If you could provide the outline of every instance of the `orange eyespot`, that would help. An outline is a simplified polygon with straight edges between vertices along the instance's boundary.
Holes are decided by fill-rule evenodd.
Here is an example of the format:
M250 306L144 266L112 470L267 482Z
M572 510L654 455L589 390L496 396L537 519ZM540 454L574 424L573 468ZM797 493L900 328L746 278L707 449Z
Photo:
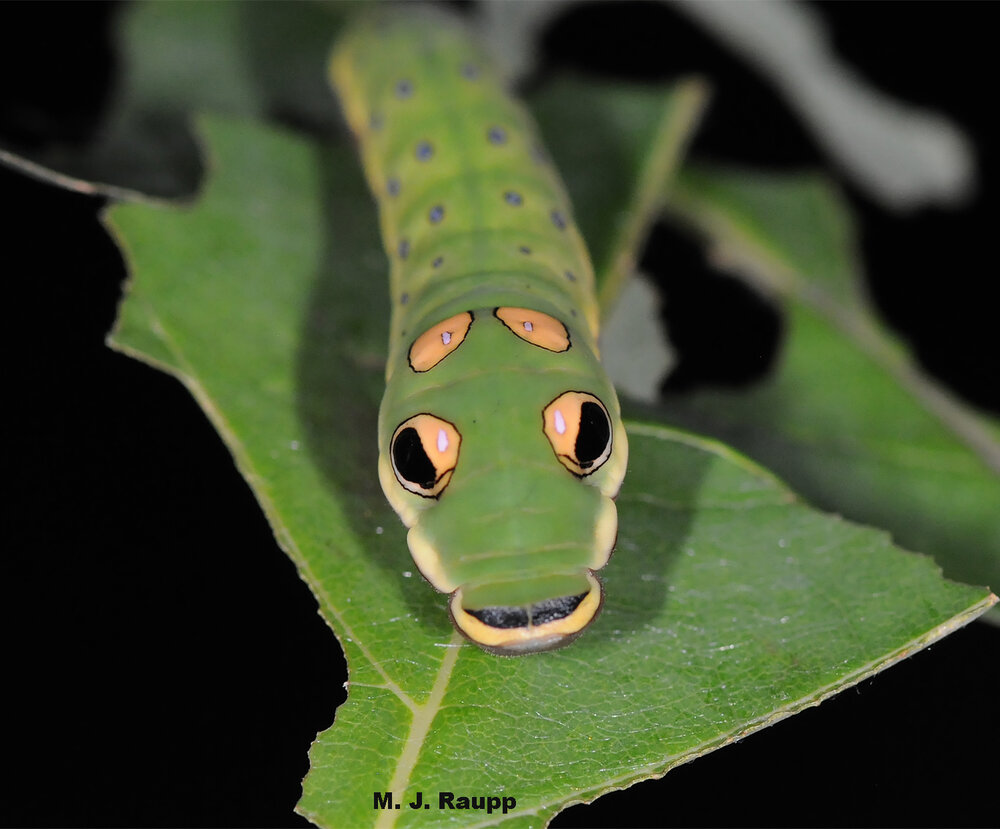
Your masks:
M438 323L419 336L412 345L409 352L409 364L415 372L424 372L433 368L461 345L470 329L474 318L472 312L463 312Z
M408 419L398 426L391 439L390 450L393 471L400 484L409 491L427 498L437 498L448 484L457 464L461 437L453 424L431 414L421 413Z
M494 315L510 330L521 339L532 344L553 352L563 352L568 350L571 344L568 331L562 323L547 314L526 308L500 307L494 310Z
M547 405L543 411L543 429L559 461L571 472L579 477L590 475L602 466L610 457L612 449L612 426L606 407L596 396L586 392L569 391L562 394Z

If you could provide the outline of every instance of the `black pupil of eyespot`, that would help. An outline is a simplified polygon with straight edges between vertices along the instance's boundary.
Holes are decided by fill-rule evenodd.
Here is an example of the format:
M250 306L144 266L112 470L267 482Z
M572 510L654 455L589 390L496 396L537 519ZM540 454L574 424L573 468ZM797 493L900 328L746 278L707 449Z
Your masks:
M604 411L600 405L592 402L584 402L581 407L579 430L575 445L576 460L582 469L586 469L593 465L594 461L602 455L610 438L610 424Z
M425 452L418 433L415 428L409 427L402 430L396 437L391 450L395 467L399 474L406 480L428 490L434 487L437 476L437 472L433 464Z

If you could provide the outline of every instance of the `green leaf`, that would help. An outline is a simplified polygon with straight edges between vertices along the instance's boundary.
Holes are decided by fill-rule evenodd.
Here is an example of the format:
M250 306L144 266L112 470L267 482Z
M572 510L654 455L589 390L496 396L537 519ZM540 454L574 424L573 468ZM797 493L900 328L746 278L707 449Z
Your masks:
M657 216L688 141L696 128L708 94L705 84L696 78L662 86L626 85L579 78L559 78L544 85L529 101L548 145L566 179L577 220L594 261L602 316L606 317L636 265L650 227Z
M822 700L964 624L996 600L985 591L944 581L931 560L893 549L884 534L816 513L760 468L717 444L654 425L629 423L633 463L619 501L621 524L618 551L606 570L607 608L592 630L567 650L518 659L498 659L462 642L448 623L445 599L413 574L401 525L382 499L375 476L375 418L380 392L388 302L374 210L348 148L319 149L275 131L206 118L202 133L215 165L200 203L188 209L123 204L110 213L135 275L114 340L117 347L165 366L186 384L219 429L263 505L281 546L291 555L345 649L350 672L349 695L333 726L315 743L299 809L319 826L468 823L539 826L564 806L649 778ZM516 798L507 815L437 810L437 791ZM373 811L373 791L412 799L418 790L432 796L432 810Z
M671 193L670 210L707 237L715 260L780 302L786 311L786 335L779 365L765 381L745 391L713 390L672 397L662 406L669 421L719 437L777 472L815 505L889 530L901 545L933 554L949 577L972 583L1000 586L1000 424L954 398L916 365L901 344L882 328L859 286L851 223L840 197L823 178L811 175L783 175L695 166L683 171Z

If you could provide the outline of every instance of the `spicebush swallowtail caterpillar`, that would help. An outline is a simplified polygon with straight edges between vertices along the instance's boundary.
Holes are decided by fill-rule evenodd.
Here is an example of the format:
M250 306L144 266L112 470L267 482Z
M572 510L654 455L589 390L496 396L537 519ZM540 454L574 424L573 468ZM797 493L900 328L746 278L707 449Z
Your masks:
M405 15L362 19L338 41L331 60L331 79L359 146L368 183L378 203L383 242L391 264L391 329L385 391L379 414L379 478L386 497L407 527L410 552L422 575L438 590L450 594L450 614L457 629L475 644L495 654L514 655L557 648L574 640L599 613L604 591L594 572L606 565L617 536L616 497L626 471L627 442L616 394L597 357L598 312L592 266L560 180L538 140L530 116L505 91L498 73L475 42L450 18Z

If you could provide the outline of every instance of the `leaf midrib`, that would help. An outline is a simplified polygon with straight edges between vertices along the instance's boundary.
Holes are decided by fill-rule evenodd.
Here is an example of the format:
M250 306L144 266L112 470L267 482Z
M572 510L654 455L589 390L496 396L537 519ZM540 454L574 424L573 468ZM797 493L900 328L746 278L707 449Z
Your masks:
M403 750L398 759L388 791L400 794L406 790L434 720L441 709L443 700L462 647L463 639L457 632L453 632L430 692L425 702L421 704L413 703L408 697L403 700L411 710L412 717L408 733L405 738ZM389 809L381 811L375 825L379 829L391 829L396 823L400 811ZM396 693L403 693L397 689Z

